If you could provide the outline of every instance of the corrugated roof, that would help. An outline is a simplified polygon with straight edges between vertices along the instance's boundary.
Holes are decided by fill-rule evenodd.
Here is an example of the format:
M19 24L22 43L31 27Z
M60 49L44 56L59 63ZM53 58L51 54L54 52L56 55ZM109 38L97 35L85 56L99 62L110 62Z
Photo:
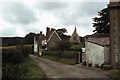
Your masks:
M110 38L108 37L101 37L99 38L92 38L90 40L90 38L86 40L88 41L102 46L110 45Z

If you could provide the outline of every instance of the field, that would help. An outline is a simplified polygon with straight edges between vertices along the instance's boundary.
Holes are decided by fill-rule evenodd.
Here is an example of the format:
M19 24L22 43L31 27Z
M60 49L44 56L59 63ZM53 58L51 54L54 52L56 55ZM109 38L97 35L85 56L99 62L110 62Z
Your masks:
M6 47L0 47L0 49L7 49L12 48L16 48L16 46L8 46ZM26 46L30 46L31 47L33 45L23 45Z

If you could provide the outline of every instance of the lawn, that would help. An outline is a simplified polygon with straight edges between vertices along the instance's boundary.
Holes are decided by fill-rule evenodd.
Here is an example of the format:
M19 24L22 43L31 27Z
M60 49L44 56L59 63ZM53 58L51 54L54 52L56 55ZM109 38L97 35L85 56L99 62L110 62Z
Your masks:
M65 63L63 64L68 64L72 65L76 63L76 60L71 58L62 58L54 56L48 56L44 55L40 57L51 60L58 62Z

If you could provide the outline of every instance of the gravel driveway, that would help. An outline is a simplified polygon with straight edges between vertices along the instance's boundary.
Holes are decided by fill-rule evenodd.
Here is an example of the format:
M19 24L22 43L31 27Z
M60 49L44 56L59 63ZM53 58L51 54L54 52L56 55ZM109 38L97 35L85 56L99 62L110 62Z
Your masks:
M32 58L36 61L37 61L40 67L44 72L46 74L47 78L86 78L86 80L88 80L90 78L96 78L96 80L100 80L97 78L105 78L105 79L106 80L106 77L107 78L103 72L101 71L89 69L81 67L80 67L73 65L68 65L53 61L42 58L37 57L32 55L29 56ZM111 80L109 79L108 79L107 80Z

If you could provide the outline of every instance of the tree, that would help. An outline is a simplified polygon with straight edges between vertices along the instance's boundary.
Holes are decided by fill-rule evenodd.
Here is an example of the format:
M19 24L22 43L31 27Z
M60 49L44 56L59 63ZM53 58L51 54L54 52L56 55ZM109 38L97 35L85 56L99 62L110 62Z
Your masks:
M56 49L61 51L70 50L71 48L71 42L68 40L61 40L57 42Z
M34 39L35 33L30 32L30 33L25 36L23 42L25 44L34 44Z
M95 30L92 32L95 32L97 34L109 34L109 27L110 29L109 20L109 12L108 8L104 8L106 9L102 9L102 10L98 12L98 16L100 17L97 17L93 18L94 24L93 22L93 27L95 27Z
M57 29L56 31L61 38L64 39L69 39L70 37L71 36L64 34L67 33L67 30L64 28L61 29Z

